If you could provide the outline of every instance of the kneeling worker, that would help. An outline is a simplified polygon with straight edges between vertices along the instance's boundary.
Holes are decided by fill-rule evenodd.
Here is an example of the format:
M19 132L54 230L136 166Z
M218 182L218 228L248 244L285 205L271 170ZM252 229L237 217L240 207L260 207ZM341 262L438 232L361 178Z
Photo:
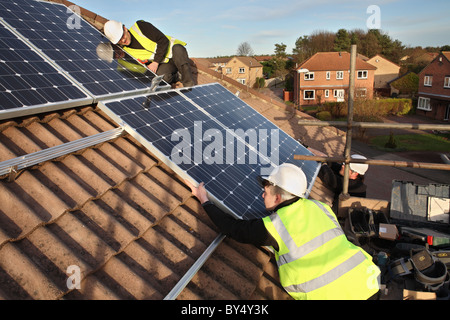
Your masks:
M120 22L113 20L108 20L104 26L104 32L107 38L114 44L119 44L128 53L136 59L145 64L153 72L158 75L164 75L164 80L170 84L177 82L177 75L179 70L181 77L181 81L184 87L190 87L194 85L194 82L189 62L189 58L185 47L186 43L165 35L158 29L150 23L141 20L136 22L129 30Z
M372 261L372 257L363 250L348 241L335 216L329 206L318 201L305 199L307 184L305 175L300 168L292 164L282 164L274 169L268 177L259 177L264 190L263 197L266 208L271 214L261 219L245 220L236 220L209 201L203 182L197 187L188 181L185 183L191 188L193 195L197 197L211 219L223 233L240 242L253 244L259 246L271 246L274 250L281 283L285 290L295 299L312 299L316 300L333 299L367 299L375 295L379 290L378 281L380 270Z

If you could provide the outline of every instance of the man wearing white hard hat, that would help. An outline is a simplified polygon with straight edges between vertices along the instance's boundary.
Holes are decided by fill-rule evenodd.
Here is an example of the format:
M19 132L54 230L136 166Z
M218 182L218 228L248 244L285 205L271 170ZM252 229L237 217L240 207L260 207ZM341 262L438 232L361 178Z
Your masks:
M192 87L194 83L188 55L186 48L186 43L169 36L165 35L151 23L141 20L137 21L132 27L128 29L120 22L113 20L108 20L104 26L104 32L106 37L114 44L120 45L124 50L136 59L147 66L153 72L158 75L164 75L164 80L170 84L177 82L178 78L178 71L181 75L181 81L184 87Z
M334 191L335 195L335 202L336 202L343 189L343 182L345 165L341 163L327 163L322 166L318 175L327 187ZM349 168L349 176L348 193L350 196L366 198L367 186L364 181L364 176L370 165L362 163L350 163ZM367 160L367 158L358 154L354 154L350 156L352 159Z
M306 199L307 183L306 176L299 167L286 163L275 168L268 177L260 177L260 183L264 189L263 199L269 215L261 219L243 220L235 219L210 202L203 182L196 188L191 182L186 181L194 196L198 198L209 217L224 234L240 242L272 247L276 258L281 283L285 290L295 299L323 300L328 299L367 299L376 295L379 289L377 280L381 271L372 263L372 257L363 250L348 241L336 217L329 206L318 201Z

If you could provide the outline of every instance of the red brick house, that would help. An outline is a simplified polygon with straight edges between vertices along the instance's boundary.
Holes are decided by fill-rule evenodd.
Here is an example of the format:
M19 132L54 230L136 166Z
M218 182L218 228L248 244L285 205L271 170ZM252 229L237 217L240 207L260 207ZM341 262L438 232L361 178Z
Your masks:
M310 72L304 73L296 73L294 76L294 102L302 106L307 105L313 105L326 102L344 101L348 93L350 69L350 53L346 52L319 52L314 55L302 63L296 70L306 69ZM361 97L370 99L373 97L374 77L374 73L377 68L358 57L356 57L355 97Z
M425 67L419 74L419 87L418 94L419 98L416 113L438 120L449 121L450 113L450 51L442 52Z

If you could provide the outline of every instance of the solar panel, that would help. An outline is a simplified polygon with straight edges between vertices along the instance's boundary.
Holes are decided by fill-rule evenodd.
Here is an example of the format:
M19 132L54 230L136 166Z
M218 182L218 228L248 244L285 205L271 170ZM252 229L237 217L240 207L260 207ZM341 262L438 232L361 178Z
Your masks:
M10 30L0 23L0 119L10 118L13 115L26 115L24 111L27 107L31 107L28 113L32 113L37 109L46 109L44 110L56 109L62 106L66 107L69 102L71 106L85 105L92 102L92 98L82 91L62 74L35 52L21 40Z
M311 154L307 149L221 85L216 83L185 89L171 90L164 92L103 102L99 105L107 114L183 178L189 178L199 182L203 181L212 199L224 209L238 217L245 219L261 217L267 215L262 198L262 189L257 182L258 175L267 175L276 165L287 162L294 163L303 169L308 181L308 195L318 173L319 165L313 161L302 161L293 159L294 154Z
M1 15L5 21L19 32L23 37L71 76L76 82L89 91L96 100L100 100L106 97L130 95L149 92L151 81L156 75L140 64L118 47L112 44L96 29L64 5L53 3L29 0L0 0L0 9ZM168 83L163 83L163 87L169 88Z

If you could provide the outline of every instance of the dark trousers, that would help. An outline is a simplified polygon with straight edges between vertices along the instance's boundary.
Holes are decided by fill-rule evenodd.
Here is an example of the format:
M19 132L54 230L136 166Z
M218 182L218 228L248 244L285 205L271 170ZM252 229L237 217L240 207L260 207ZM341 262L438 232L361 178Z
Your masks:
M181 80L184 86L194 86L192 75L190 67L188 54L186 49L183 45L175 44L172 48L172 58L166 63L161 63L157 70L157 75L164 75L164 80L170 84L174 83L178 81L178 71L181 75Z

